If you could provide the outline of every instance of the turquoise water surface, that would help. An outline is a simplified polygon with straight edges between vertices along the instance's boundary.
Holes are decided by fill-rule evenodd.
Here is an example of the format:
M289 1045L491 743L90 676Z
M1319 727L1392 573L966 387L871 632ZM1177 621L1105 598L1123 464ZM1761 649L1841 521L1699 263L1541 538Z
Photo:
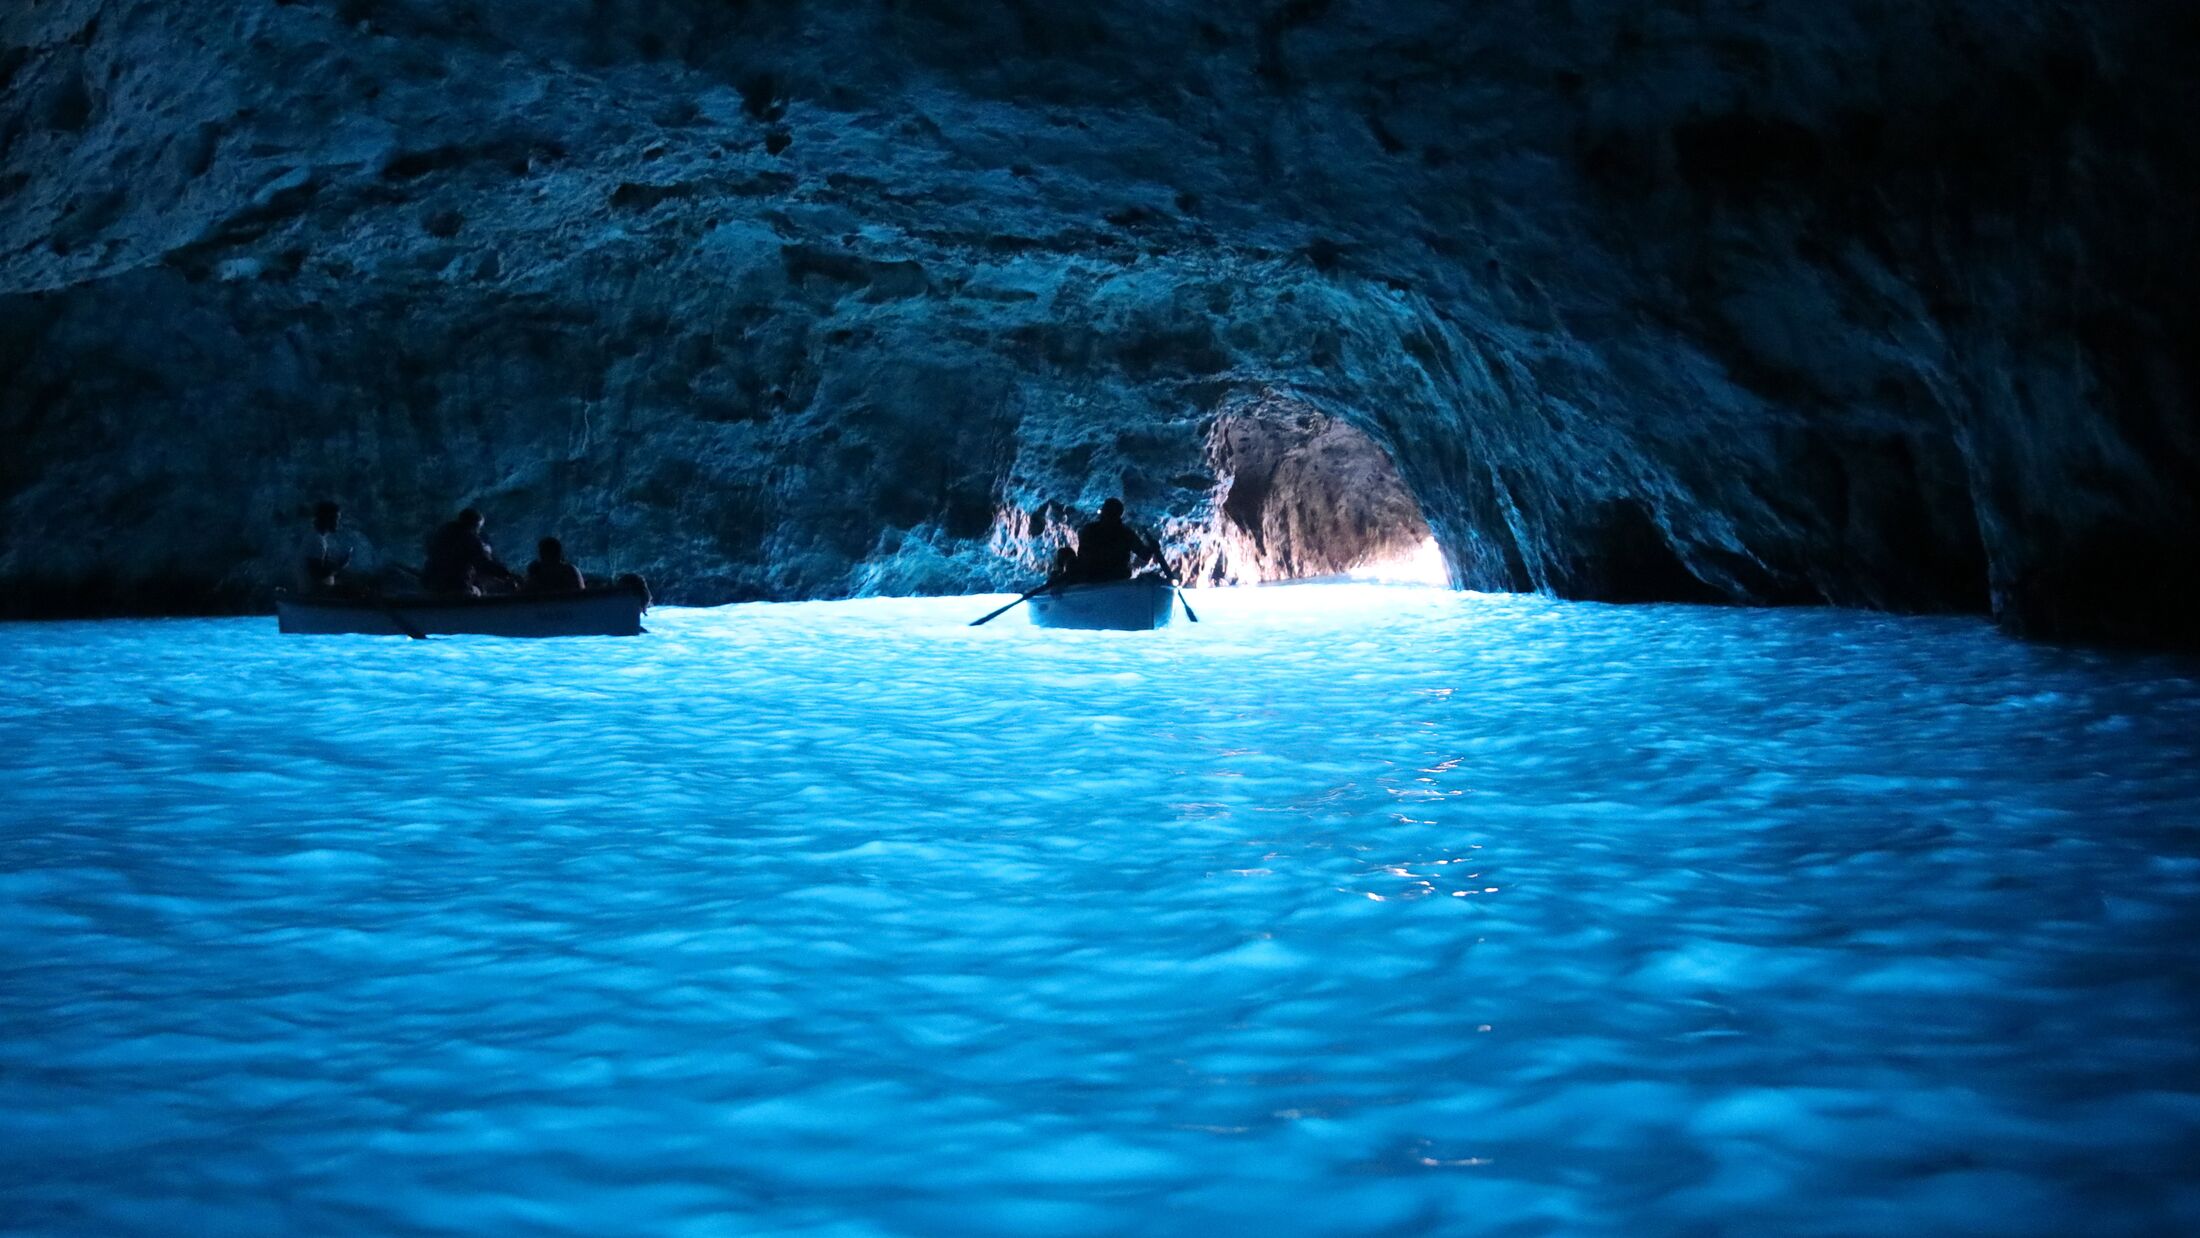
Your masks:
M1203 622L1149 634L1036 632L1015 613L979 630L964 625L1006 597L658 610L645 638L539 642L278 637L267 619L0 625L0 1225L24 1233L2156 1233L2200 1230L2200 669L2187 662L2022 645L1979 623L1825 611L1596 606L1424 590L1337 586L1194 594Z

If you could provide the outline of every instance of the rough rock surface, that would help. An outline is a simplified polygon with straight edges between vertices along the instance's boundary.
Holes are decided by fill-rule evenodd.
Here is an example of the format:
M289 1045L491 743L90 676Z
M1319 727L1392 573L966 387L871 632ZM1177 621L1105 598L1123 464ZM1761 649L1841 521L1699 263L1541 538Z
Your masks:
M343 495L359 525L401 550L460 501L481 504L508 541L555 530L586 565L639 568L677 601L945 590L1014 583L1045 531L1115 492L1186 539L1217 525L1208 443L1220 411L1269 391L1360 428L1389 450L1463 584L1608 599L1698 598L1993 611L2028 634L2191 642L2200 545L2193 63L2200 17L2170 0L1832 0L1808 5L1709 0L1085 0L528 0L16 0L0 16L0 581L11 612L239 606L264 601L314 497Z
M1409 557L1431 533L1391 456L1363 431L1297 401L1271 392L1223 410L1215 419L1209 440L1209 467L1223 482L1214 497L1211 526L1188 538L1192 555L1185 578L1223 585L1320 578Z

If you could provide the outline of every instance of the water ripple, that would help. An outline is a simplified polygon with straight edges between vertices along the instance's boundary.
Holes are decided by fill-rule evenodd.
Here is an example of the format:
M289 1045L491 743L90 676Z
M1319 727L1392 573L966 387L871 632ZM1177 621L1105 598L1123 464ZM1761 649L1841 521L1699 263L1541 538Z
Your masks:
M22 1232L1522 1232L2195 1232L2200 1221L2200 691L2193 664L2020 645L1976 623L1830 612L1608 607L1365 587L1202 594L1202 623L1137 636L964 626L985 598L654 611L648 638L535 643L278 638L267 620L0 625L0 1215Z

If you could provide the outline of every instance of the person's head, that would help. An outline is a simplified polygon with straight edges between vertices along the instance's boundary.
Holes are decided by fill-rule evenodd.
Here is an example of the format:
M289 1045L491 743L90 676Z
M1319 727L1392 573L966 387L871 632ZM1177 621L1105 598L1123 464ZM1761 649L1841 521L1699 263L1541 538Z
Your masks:
M538 542L538 556L544 563L558 563L563 561L564 555L561 541L555 537L543 537Z
M1103 503L1100 512L1101 518L1105 520L1116 521L1120 520L1124 513L1124 505L1121 499L1111 497Z
M484 518L478 510L469 507L462 510L457 517L457 522L461 527L474 531L478 531L484 526Z
M316 531L324 534L332 532L338 527L341 511L340 505L333 501L324 500L317 503L313 510L313 523Z

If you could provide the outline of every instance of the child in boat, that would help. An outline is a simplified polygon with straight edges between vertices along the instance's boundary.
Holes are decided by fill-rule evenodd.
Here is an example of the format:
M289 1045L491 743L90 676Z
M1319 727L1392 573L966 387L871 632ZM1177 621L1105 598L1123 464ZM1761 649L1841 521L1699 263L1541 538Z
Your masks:
M538 558L526 568L526 592L553 592L578 591L585 588L585 580L578 568L565 559L561 541L554 537L543 537L538 543Z

